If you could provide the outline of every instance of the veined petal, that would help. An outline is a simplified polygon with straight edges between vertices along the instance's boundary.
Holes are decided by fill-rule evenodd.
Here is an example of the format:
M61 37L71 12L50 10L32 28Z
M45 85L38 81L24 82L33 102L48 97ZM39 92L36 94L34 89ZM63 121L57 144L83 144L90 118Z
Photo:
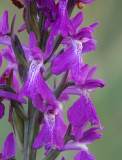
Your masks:
M4 115L5 109L5 108L3 104L1 102L0 104L0 118L1 120Z
M70 107L67 113L67 115L68 119L72 126L80 127L84 125L87 121L91 122L91 125L98 124L100 124L100 122L97 115L96 111L93 104L89 98L88 100L85 96L81 96L72 106L73 107Z
M15 155L16 151L16 145L15 138L13 133L10 133L7 137L4 144L2 152L2 157L6 159L8 159Z
M74 160L95 160L95 159L91 153L87 151L83 151L85 150L79 152L74 156Z

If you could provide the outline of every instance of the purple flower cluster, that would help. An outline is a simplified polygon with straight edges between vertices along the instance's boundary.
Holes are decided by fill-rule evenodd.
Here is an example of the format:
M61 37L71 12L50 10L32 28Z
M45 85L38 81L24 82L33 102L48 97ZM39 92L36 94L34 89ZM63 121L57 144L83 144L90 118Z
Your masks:
M97 68L96 64L91 70L89 64L84 64L83 57L86 53L96 50L97 41L93 39L92 33L96 31L94 29L100 22L96 22L87 27L82 27L83 17L83 13L80 11L74 18L70 19L71 8L74 8L76 3L84 3L84 4L93 2L95 0L59 0L56 4L56 0L20 0L20 2L24 8L24 24L20 27L19 32L26 29L29 34L29 40L28 45L21 43L16 34L14 34L15 17L14 17L11 25L11 29L9 29L8 18L8 11L4 12L0 22L0 44L5 45L0 54L0 66L2 66L2 57L6 60L8 64L0 79L0 119L4 116L5 108L2 102L4 100L10 100L9 115L9 121L13 130L12 134L9 134L4 144L2 153L0 155L0 159L8 159L15 156L16 144L23 153L24 160L35 160L31 154L33 154L33 150L41 148L44 146L45 150L45 156L44 160L53 160L57 157L59 153L69 150L78 150L78 153L74 156L74 160L96 160L89 151L87 145L102 137L102 134L97 131L104 129L99 120L94 106L90 98L89 91L95 91L96 88L101 88L105 86L105 82L100 79L96 79L92 78ZM70 101L71 95L75 95L79 98L74 102L72 106L68 106L66 102ZM67 125L64 120L63 111L64 106L67 107L67 117L69 124ZM54 85L50 87L47 81L53 74L54 78ZM28 113L26 113L22 103L24 103L28 105ZM91 128L85 131L85 129L90 121ZM57 85L56 81L58 74L61 79ZM25 95L28 99L28 102L23 98ZM19 86L20 80L21 80L22 87ZM63 47L59 50L59 45ZM63 156L61 160L66 160Z

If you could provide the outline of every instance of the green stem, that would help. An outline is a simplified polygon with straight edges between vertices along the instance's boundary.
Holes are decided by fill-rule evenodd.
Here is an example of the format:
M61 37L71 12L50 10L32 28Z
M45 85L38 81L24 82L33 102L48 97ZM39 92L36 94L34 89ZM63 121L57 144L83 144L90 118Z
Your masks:
M24 134L24 147L23 156L23 160L36 160L36 154L37 150L32 148L33 142L35 138L38 134L39 133L40 119L40 111L36 110L36 108L34 108L32 104L32 100L30 99L29 98L28 107L28 120L25 121Z

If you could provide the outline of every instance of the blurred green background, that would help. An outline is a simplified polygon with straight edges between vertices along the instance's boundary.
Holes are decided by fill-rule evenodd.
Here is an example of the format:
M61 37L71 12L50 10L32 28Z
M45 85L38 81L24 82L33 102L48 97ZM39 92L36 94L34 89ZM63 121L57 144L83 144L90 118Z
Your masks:
M97 141L90 145L89 144L89 149L96 159L97 160L122 160L122 0L97 0L91 4L87 4L85 9L83 9L84 19L83 26L89 25L96 21L100 21L100 25L96 29L96 33L94 33L94 37L98 42L97 48L95 52L91 52L84 56L85 63L89 63L92 68L96 64L98 65L98 69L95 75L96 78L101 78L106 82L106 86L102 89L97 89L96 92L91 95L92 99L97 111L100 120L102 124L105 128L103 135L104 135L102 139ZM15 14L17 15L16 20L16 30L23 24L22 15L22 11L18 9L12 5L10 0L0 1L0 18L5 10L9 10L9 22L11 23L12 18ZM7 102L6 110L6 114L0 122L0 152L1 152L4 141L7 136L11 131L10 127L8 123L8 104ZM60 160L62 155L65 155L66 160L73 160L73 157L76 152L72 151L70 152L66 152L61 155L56 160ZM28 36L25 31L19 34L18 34L20 39L27 44ZM73 96L71 102L64 105L65 109L65 118L66 116L66 109L73 104ZM37 160L42 160L42 155L43 151L38 153ZM17 149L17 160L21 160L21 154ZM79 11L76 7L75 9L74 15ZM5 66L1 68L0 72L1 74Z

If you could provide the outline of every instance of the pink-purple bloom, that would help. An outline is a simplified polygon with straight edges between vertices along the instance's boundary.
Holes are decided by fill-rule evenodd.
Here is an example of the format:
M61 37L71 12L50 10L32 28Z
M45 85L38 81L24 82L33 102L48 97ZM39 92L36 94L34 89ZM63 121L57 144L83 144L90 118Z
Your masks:
M36 149L45 148L45 160L53 160L62 152L69 150L78 150L78 153L74 156L74 160L96 160L89 151L87 145L102 137L102 135L99 131L104 129L101 124L94 105L90 98L89 91L95 91L96 88L102 88L105 86L105 82L100 79L96 79L92 78L97 68L96 64L91 70L88 64L84 64L84 55L89 52L94 51L96 48L97 41L93 39L92 33L95 32L95 28L100 22L96 22L86 27L81 26L83 19L83 14L81 11L71 19L70 15L76 3L78 6L80 2L85 4L93 2L95 0L76 0L72 1L64 0L23 0L14 5L17 6L22 3L24 7L24 22L19 29L18 33L26 29L29 35L28 44L22 43L14 32L15 20L14 16L11 27L9 31L8 15L8 11L4 12L0 22L0 44L7 45L0 51L0 66L1 68L3 57L6 61L8 65L0 77L0 119L5 115L5 107L2 102L4 100L10 100L9 113L9 121L14 132L9 134L5 141L2 152L0 155L0 160L6 160L11 158L15 155L16 149L16 144L21 147L24 159L35 160L36 158ZM70 106L66 102L70 101L70 95L74 95L78 96L77 100ZM25 95L28 100L28 112L26 116L25 108L21 105L27 101L24 98ZM48 79L53 75L55 76L53 86L48 84ZM68 126L65 122L63 112L64 107L67 112ZM64 74L57 86L56 80L60 74ZM91 125L90 129L84 130L89 122ZM19 84L20 79L22 83L20 88ZM61 160L66 160L63 156ZM62 106L64 102L66 106ZM61 50L58 49L60 45Z
M51 102L50 100L50 102L46 104L44 112L44 122L42 128L40 132L34 141L33 148L40 148L44 145L46 150L55 149L55 148L59 149L63 149L64 147L63 137L66 131L67 127L63 119L63 115L62 111L63 109L61 104L58 103L60 102L53 101Z

